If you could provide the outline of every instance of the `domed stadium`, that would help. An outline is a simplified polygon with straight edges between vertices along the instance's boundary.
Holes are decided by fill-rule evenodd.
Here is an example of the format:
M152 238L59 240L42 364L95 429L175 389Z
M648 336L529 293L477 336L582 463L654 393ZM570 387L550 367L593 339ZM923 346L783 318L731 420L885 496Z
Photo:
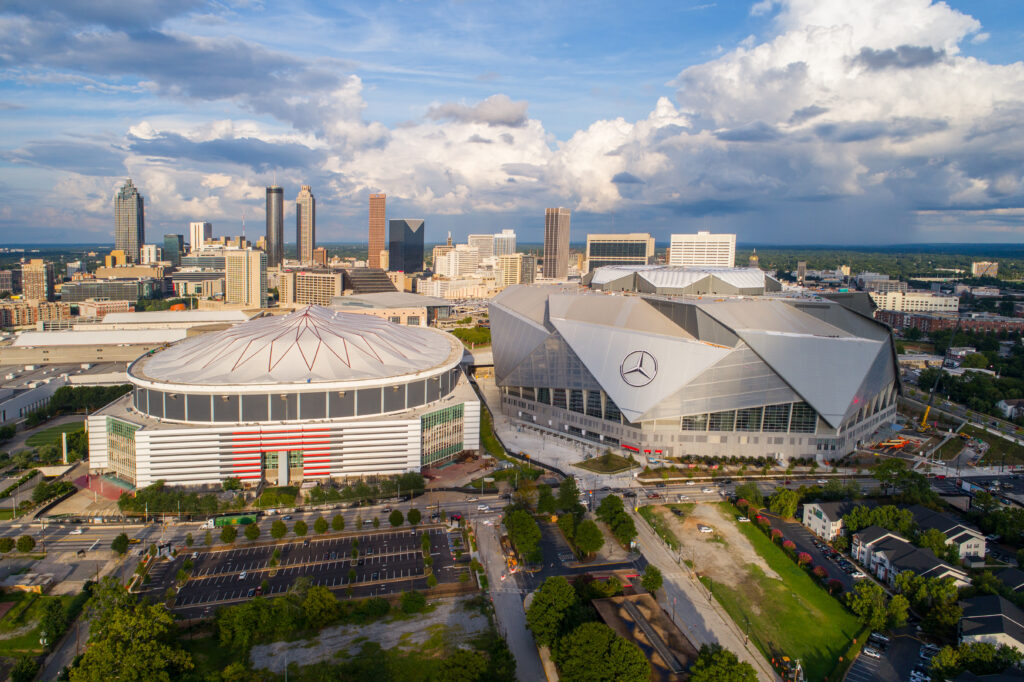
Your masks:
M448 333L429 328L402 326L380 318L309 306L287 315L261 317L224 330L189 338L139 358L127 370L135 391L89 418L91 468L110 471L136 486L160 480L182 484L213 483L229 477L283 483L313 477L346 477L407 472L478 447L479 404L460 368L463 345Z

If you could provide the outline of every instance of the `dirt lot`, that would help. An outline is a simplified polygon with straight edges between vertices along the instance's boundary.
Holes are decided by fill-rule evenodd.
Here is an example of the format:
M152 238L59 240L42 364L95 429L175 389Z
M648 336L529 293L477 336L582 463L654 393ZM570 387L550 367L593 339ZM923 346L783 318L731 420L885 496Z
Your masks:
M693 511L685 517L677 517L660 506L657 511L667 520L682 544L682 557L694 561L694 570L702 575L707 575L717 582L734 585L746 578L748 571L746 564L751 563L760 566L768 577L776 579L781 577L765 564L749 542L738 530L735 524L727 518L719 507L713 504L697 504ZM697 530L698 524L710 526L715 532L711 534L701 533Z
M362 626L348 625L325 628L317 637L304 641L280 642L252 647L250 656L253 667L269 669L278 674L282 674L289 662L297 662L301 665L307 665L342 655L357 653L364 641L373 641L385 649L396 647L413 648L428 644L430 639L441 637L445 643L462 642L486 631L490 627L487 618L478 611L464 609L466 598L438 599L434 611L405 620L386 620Z

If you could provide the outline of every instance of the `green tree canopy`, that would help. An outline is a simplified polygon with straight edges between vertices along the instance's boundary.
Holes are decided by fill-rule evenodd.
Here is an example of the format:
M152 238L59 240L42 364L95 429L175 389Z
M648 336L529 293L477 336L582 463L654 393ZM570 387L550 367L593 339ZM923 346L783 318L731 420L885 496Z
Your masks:
M162 604L140 606L113 609L109 614L101 636L93 638L79 664L71 670L71 681L76 682L108 682L112 680L143 680L161 682L179 678L193 667L190 655L175 643L176 631L173 618Z
M317 534L323 534L327 532L329 526L326 520L323 515L319 515L315 521L313 526L314 530Z
M244 533L247 539L251 541L254 541L259 538L260 534L260 529L257 523L253 523L245 526Z
M111 549L121 555L125 554L127 552L129 545L129 537L124 532L115 537L111 544Z
M388 519L391 526L393 527L397 527L401 526L404 522L404 516L402 512L398 509L394 509L389 515Z
M421 512L417 508L413 508L408 511L407 518L409 524L414 526L419 524L422 518Z
M579 498L580 491L573 477L569 476L563 480L560 484L557 497L557 509L568 512L574 512L580 507Z
M275 520L271 526L271 537L276 540L282 539L287 533L287 525L281 520Z
M792 518L795 514L801 498L797 492L786 488L779 487L771 496L769 500L769 507L770 511L784 518Z
M576 604L577 598L576 592L563 576L553 576L546 579L541 588L536 591L526 614L527 625L539 645L552 645L560 634L563 620L570 609Z
M334 531L341 531L345 529L345 524L344 517L340 514L335 514L332 518L331 522L331 526Z
M308 533L308 526L306 522L302 520L298 520L294 525L294 531L296 536L303 537Z
M648 564L644 572L641 582L641 586L648 592L654 594L660 589L663 583L663 579L662 572L654 564Z
M230 544L234 542L237 538L237 528L233 525L225 525L222 529L220 537L222 542Z
M736 494L738 498L746 499L752 505L757 508L763 507L764 503L764 498L756 482L746 482L736 488Z
M740 662L735 653L724 648L718 643L702 645L697 658L690 671L690 682L757 682L758 678L755 669L747 662Z
M577 527L575 531L575 543L579 550L588 556L592 556L602 548L604 544L604 536L594 521L588 519L581 522Z
M541 538L541 531L533 517L523 509L515 509L506 514L504 524L508 530L509 538L520 554L528 560L532 561L536 560L539 553L539 542Z
M36 542L30 535L21 535L16 542L16 547L19 552L26 553L31 551L35 548Z
M553 657L560 670L560 678L566 682L646 682L650 679L651 671L649 662L636 644L620 637L606 624L587 621L556 642L553 653Z

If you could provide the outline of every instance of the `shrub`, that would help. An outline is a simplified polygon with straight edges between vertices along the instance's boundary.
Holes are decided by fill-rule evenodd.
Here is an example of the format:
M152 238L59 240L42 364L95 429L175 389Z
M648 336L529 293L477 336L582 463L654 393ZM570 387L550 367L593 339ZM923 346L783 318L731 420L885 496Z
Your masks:
M36 544L35 539L28 535L21 535L16 542L16 547L19 552L26 553L32 551Z
M808 553L804 552L800 552L797 557L797 562L800 566L804 566L811 563L811 557Z
M794 542L790 540L785 540L782 545L784 550L790 553L794 551L796 546Z
M771 537L773 541L781 540L783 535L780 529L775 528L771 530Z
M812 574L817 578L822 581L828 578L828 574L826 569L821 566L815 566L812 571Z
M834 595L842 592L843 588L843 583L836 579L830 579L827 584L827 588L829 593Z

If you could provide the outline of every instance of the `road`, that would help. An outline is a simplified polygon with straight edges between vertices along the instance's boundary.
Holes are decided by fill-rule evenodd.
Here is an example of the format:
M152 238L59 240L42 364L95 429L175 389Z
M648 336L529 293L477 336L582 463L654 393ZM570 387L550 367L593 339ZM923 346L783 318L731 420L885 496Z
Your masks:
M497 628L506 641L516 660L517 668L517 678L523 682L535 682L546 679L536 645L527 627L523 602L525 592L514 578L501 580L505 566L500 544L498 527L476 524L476 533L479 552L488 577L491 599L494 606Z
M704 644L718 643L737 654L740 659L749 662L757 672L759 679L769 681L778 680L777 676L754 645L748 641L745 645L743 634L684 565L678 559L674 552L667 548L639 515L630 510L638 532L638 545L648 561L661 569L664 577L663 589L658 601L666 612L675 615L675 622L697 648Z

